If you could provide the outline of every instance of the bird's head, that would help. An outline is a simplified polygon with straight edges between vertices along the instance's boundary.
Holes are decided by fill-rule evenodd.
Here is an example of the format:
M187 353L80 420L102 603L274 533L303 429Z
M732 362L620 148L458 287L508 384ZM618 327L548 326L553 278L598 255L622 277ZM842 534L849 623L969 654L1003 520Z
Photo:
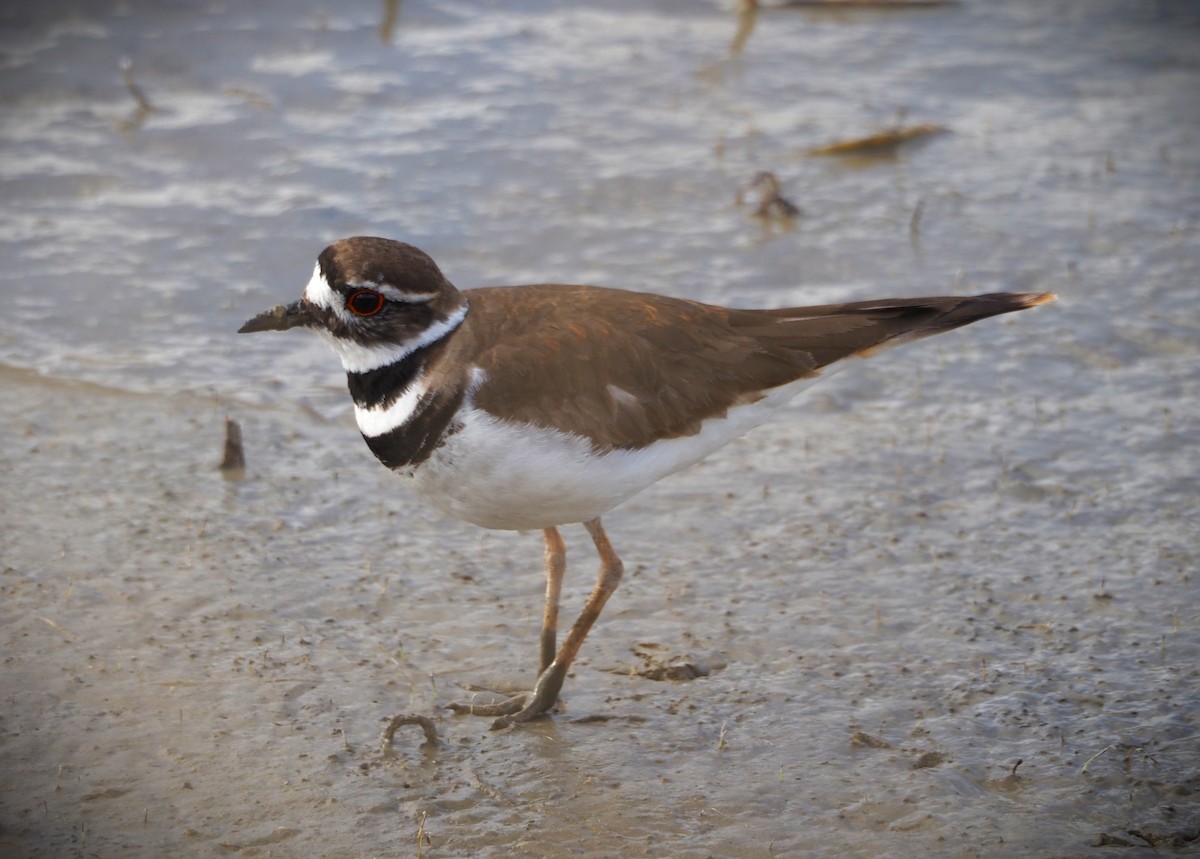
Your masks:
M252 318L239 329L239 333L310 328L327 340L339 355L347 372L366 372L390 364L443 336L463 320L467 307L465 298L443 275L430 256L408 244L384 238L354 237L335 242L321 253L301 299L288 305L279 305Z

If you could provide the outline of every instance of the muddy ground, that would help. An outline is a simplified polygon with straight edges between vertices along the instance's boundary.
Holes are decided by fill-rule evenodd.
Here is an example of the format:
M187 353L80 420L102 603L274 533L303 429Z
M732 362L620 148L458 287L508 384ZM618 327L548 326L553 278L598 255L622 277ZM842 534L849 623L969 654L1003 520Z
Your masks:
M609 528L631 571L587 644L555 717L506 733L441 709L479 688L520 689L531 680L540 607L539 535L490 534L439 519L392 488L343 420L325 422L289 410L240 410L251 466L240 482L218 472L224 405L204 398L140 396L6 370L3 438L3 832L9 855L48 856L394 856L421 855L767 856L826 855L1106 855L1194 838L1197 811L1196 696L1200 650L1194 615L1194 495L1182 492L1164 504L1056 483L973 432L986 417L943 406L945 420L918 430L869 407L847 439L845 403L824 399L798 445L786 424L767 428L611 517ZM1066 417L1012 404L1028 424L1021 451L1059 442ZM400 728L392 756L379 746L385 718L398 712L433 716L441 743L429 747L417 727ZM593 560L577 528L565 606L577 608L590 582Z
M0 774L0 855L23 857L769 857L1156 857L1194 853L1200 824L1200 301L1198 12L1189 2L961 3L908 12L741 11L731 2L118 2L49 2L0 8ZM234 335L246 317L299 294L321 246L349 234L389 235L422 246L458 286L578 280L741 306L782 306L908 295L1054 290L1060 302L883 354L814 385L778 419L605 517L628 573L585 645L554 717L505 733L444 709L449 702L529 687L536 667L542 584L540 535L487 532L442 518L407 494L361 444L335 357L316 338ZM892 128L933 124L948 129L889 152L820 157L811 151ZM773 171L799 216L761 219L737 195L759 171ZM567 616L590 590L596 563L582 528L568 528ZM217 470L227 415L243 428L248 469L236 480ZM431 717L440 743L405 725L385 755L379 733L395 713Z

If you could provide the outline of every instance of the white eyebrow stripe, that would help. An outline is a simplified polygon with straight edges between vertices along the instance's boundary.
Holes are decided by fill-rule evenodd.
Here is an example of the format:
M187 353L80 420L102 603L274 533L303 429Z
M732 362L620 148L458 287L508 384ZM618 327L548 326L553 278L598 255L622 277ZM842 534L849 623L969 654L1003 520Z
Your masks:
M423 293L403 292L390 285L371 281L347 282L347 287L351 289L368 289L380 293L390 300L400 303L416 304L429 302L438 296L438 292Z
M362 434L369 438L377 438L407 424L415 415L419 404L426 391L422 378L418 377L404 391L399 398L387 406L366 408L354 405L356 421Z

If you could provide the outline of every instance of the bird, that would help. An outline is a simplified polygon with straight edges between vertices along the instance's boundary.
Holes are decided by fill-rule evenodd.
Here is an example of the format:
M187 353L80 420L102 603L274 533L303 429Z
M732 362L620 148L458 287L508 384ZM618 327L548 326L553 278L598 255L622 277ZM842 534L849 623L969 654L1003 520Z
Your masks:
M837 362L1055 300L1053 293L995 293L963 297L896 298L778 309L735 309L670 296L593 285L541 284L457 289L428 254L403 241L360 235L336 241L321 252L300 300L262 312L242 325L238 333L308 329L327 342L342 361L358 428L371 452L441 513L489 529L543 532L546 583L538 675L532 690L492 704L449 704L453 711L493 717L497 730L550 714L580 647L622 578L623 564L600 521L603 515L665 476L692 465L759 424ZM559 527L582 522L601 560L596 584L560 646L558 642L559 599L566 570L566 548Z

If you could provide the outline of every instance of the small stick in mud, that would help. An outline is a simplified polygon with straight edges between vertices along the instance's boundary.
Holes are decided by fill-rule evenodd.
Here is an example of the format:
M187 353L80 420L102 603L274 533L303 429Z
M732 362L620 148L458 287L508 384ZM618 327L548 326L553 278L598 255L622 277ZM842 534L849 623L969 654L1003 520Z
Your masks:
M427 817L427 811L422 811L421 819L417 833L417 857L420 859L423 855L423 849L426 844L432 845L432 841L425 832L425 825Z
M426 716L414 714L393 716L383 731L381 737L382 746L385 753L392 751L394 735L399 726L414 724L418 725L423 729L426 739L426 744L437 745L438 739L436 727L432 719Z
M240 427L237 422L227 417L225 424L225 441L223 458L219 466L221 471L231 474L244 472L246 463Z
M859 8L874 9L909 9L934 8L958 4L958 0L780 0L780 2L764 4L770 8L793 8L830 9L834 10ZM759 5L755 0L751 0L750 4L753 8Z
M133 114L130 119L121 121L117 125L117 130L124 132L132 131L141 127L149 115L158 110L150 101L143 90L138 85L133 79L132 60L126 56L120 59L119 65L125 87L134 101L136 106Z
M910 232L914 237L920 233L920 226L923 215L923 211L925 203L924 198L919 198L915 206L911 217L909 226Z
M132 60L127 56L121 58L119 65L122 71L123 81L127 90L135 102L139 110L144 114L154 111L155 108L143 91L133 79Z
M1106 746L1087 760L1081 768L1079 772L1081 775L1086 773L1090 765L1094 761L1106 752L1114 748L1112 744Z
M775 174L769 171L760 171L745 185L740 189L736 197L736 203L739 207L745 205L747 193L753 191L759 194L758 206L752 212L753 216L764 219L775 219L789 222L801 215L801 209L781 194L781 183Z
M839 155L881 155L894 153L901 145L908 142L942 134L948 132L947 127L931 124L922 124L908 127L896 127L863 137L844 140L807 150L807 154L816 156Z

